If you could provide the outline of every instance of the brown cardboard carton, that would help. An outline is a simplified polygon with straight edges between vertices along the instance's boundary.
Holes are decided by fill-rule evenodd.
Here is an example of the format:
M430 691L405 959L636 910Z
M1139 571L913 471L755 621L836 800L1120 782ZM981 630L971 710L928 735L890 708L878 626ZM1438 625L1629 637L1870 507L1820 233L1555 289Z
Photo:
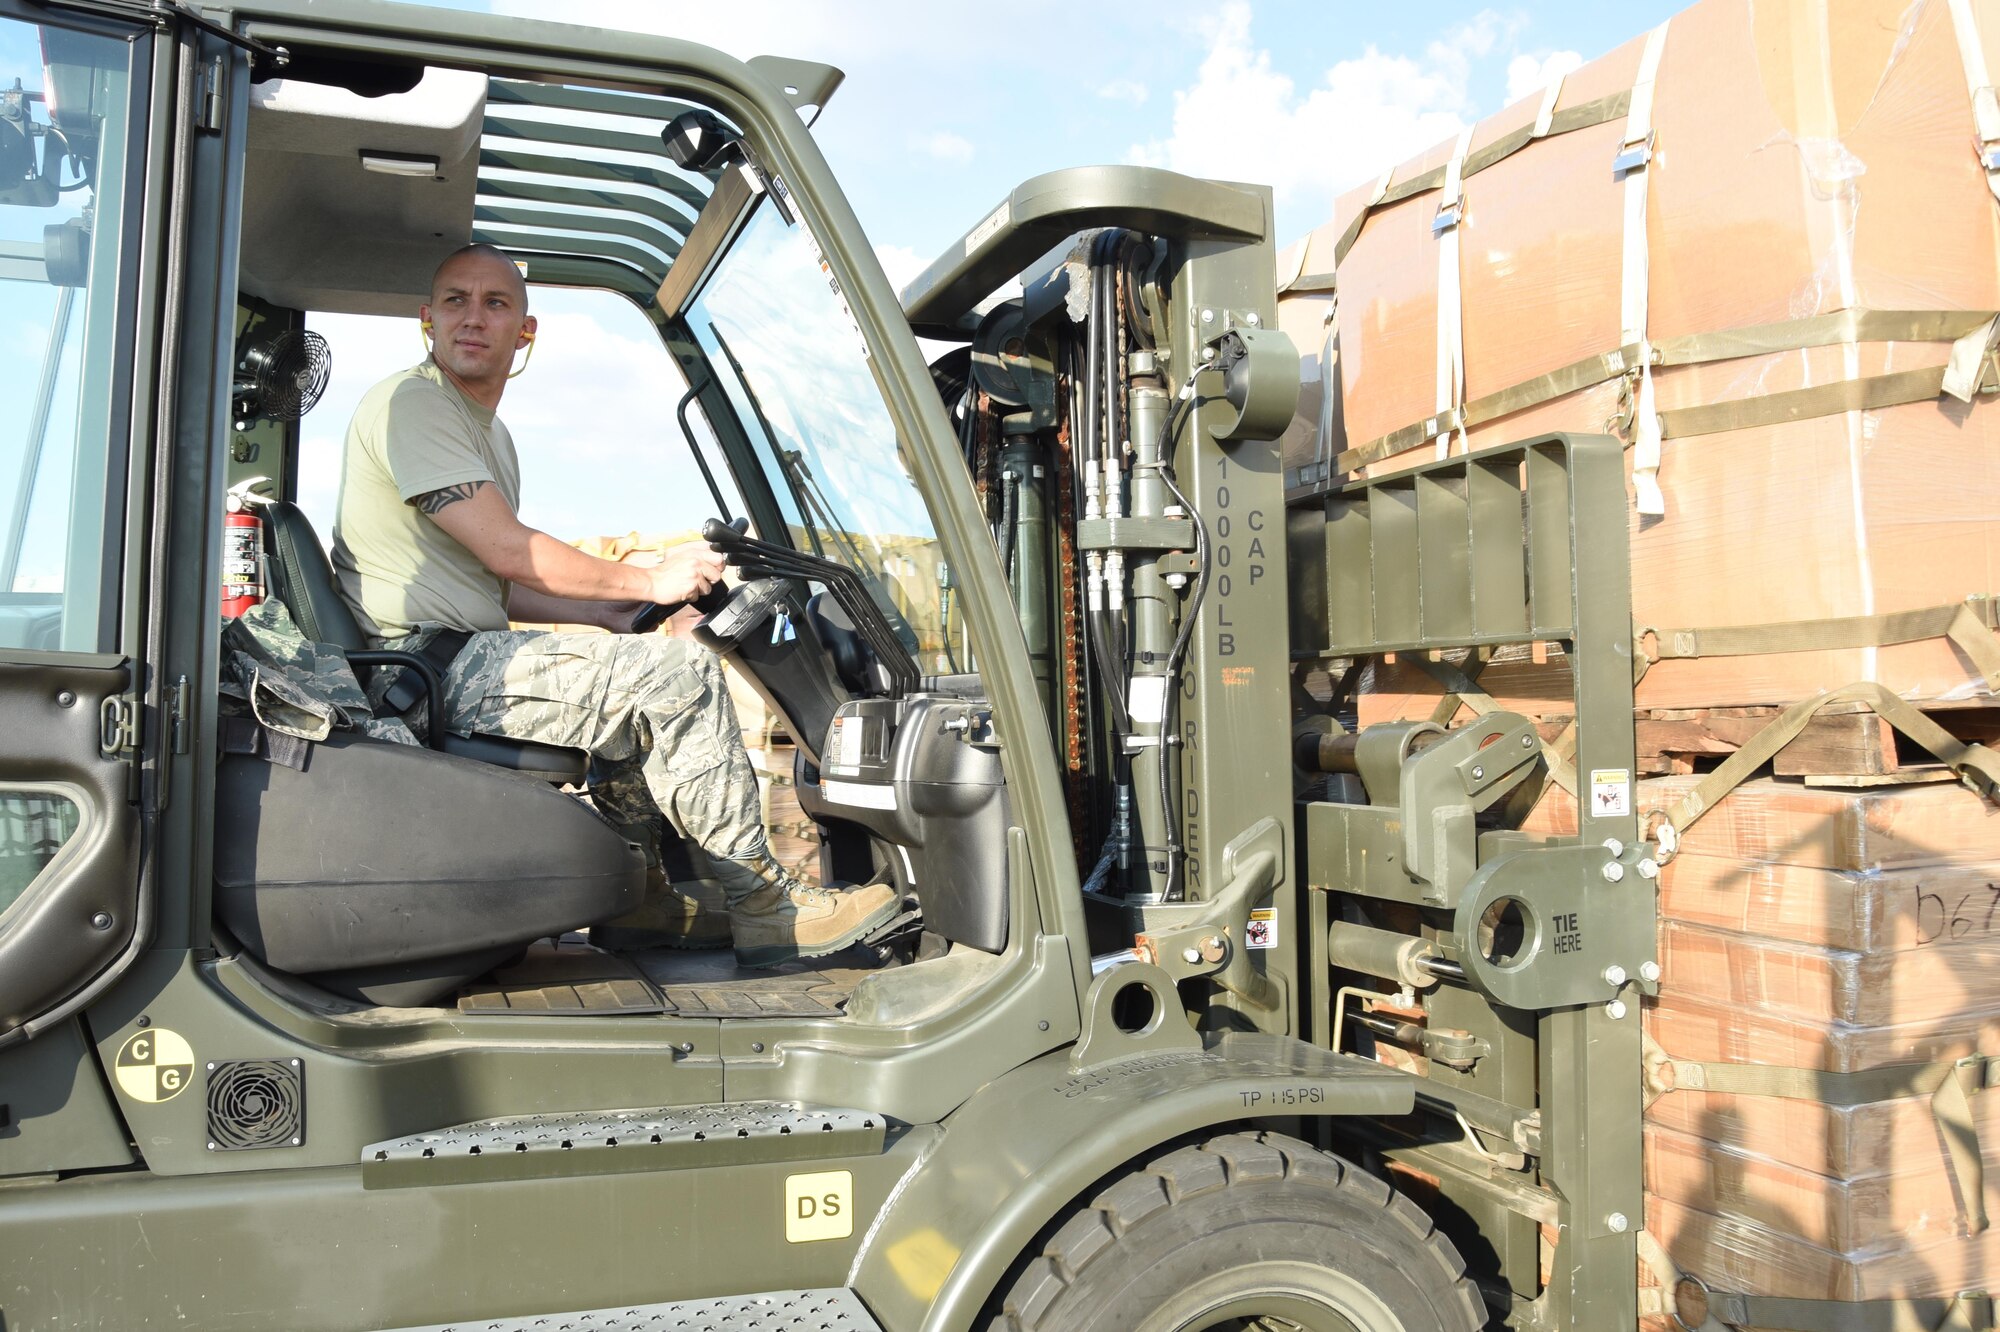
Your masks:
M1970 148L1971 105L1948 7L1887 0L1761 5L1745 0L1705 0L1670 21L1655 82L1653 154L1646 168L1646 337L1653 343L1853 311L1992 311L2000 307L2000 211ZM1626 179L1612 170L1626 126L1620 118L1543 138L1465 180L1455 271L1446 266L1436 189L1369 210L1350 252L1335 266L1336 241L1376 192L1373 181L1341 199L1333 220L1280 262L1282 274L1335 274L1338 290L1287 297L1280 315L1305 357L1301 418L1287 439L1287 465L1327 460L1438 412L1440 288L1456 284L1462 309L1463 401L1476 400L1625 345ZM1666 439L1658 472L1665 514L1632 518L1634 621L1666 629L1825 619L1948 604L2000 586L2000 405L1941 398ZM1638 687L1643 709L1786 703L1855 680L1879 680L1909 698L1985 698L1986 685L1946 642L1659 662ZM1701 364L1661 365L1651 377L1661 413L1943 365L1949 341L1930 339L1799 347ZM1441 445L1454 452L1558 431L1629 433L1630 382L1614 379L1471 428ZM1645 40L1639 38L1567 77L1556 105L1558 119L1632 87ZM1441 690L1418 671L1389 671L1362 696L1363 722L1427 713ZM1506 706L1535 712L1531 699L1567 698L1567 681L1536 683L1553 668L1522 660L1481 680ZM1473 153L1536 121L1539 95L1482 121L1469 141ZM1398 186L1445 162L1457 145L1444 143L1391 175ZM1378 473L1439 457L1440 444L1425 443L1373 465ZM2000 61L2000 20L1988 14L1981 31L1989 62Z

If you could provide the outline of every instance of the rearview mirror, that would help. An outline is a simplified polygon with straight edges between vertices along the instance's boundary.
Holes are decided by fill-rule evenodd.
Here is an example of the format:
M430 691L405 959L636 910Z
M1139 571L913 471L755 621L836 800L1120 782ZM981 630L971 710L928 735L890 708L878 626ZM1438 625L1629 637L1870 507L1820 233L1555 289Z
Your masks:
M701 173L713 171L744 160L740 133L712 113L701 109L690 109L677 116L663 129L661 137L669 157L682 170Z

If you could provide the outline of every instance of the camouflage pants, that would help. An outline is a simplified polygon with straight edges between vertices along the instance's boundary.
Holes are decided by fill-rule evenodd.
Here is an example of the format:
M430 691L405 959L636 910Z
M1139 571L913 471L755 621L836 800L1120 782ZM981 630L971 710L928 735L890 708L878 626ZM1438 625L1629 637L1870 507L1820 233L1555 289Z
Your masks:
M450 729L461 734L484 733L582 749L592 755L591 801L659 866L659 816L716 860L749 861L767 851L756 775L749 761L719 658L690 641L651 635L568 634L533 631L491 631L474 634L454 661L444 682Z

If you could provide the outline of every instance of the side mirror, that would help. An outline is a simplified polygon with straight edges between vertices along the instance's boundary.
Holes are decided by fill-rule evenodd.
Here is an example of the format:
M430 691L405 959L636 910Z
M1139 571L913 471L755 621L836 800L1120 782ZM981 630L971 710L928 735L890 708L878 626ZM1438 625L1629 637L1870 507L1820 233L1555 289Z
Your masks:
M661 137L669 158L682 170L700 173L715 171L744 160L740 133L712 113L701 109L690 109L677 116L662 130Z
M66 287L84 287L88 280L91 232L81 219L72 219L63 223L44 227L44 265L48 280L52 285Z

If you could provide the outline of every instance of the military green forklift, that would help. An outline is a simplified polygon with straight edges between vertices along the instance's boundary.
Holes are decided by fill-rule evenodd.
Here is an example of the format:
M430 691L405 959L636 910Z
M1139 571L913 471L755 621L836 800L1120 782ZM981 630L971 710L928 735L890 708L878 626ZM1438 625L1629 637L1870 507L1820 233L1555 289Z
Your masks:
M1283 473L1275 440L1294 417L1299 361L1276 316L1269 190L1133 167L1062 170L1019 186L897 299L808 131L841 74L797 59L738 60L673 40L352 0L0 0L0 1057L0 1329L1297 1329L1378 1332L1634 1327L1642 1066L1636 1000L1653 984L1654 860L1635 827L1623 459L1613 439L1547 437L1370 481ZM588 931L637 900L643 859L583 798L584 755L475 735L399 745L346 727L295 745L224 703L223 588L259 571L305 633L374 670L298 498L302 412L326 374L316 315L412 313L440 256L471 239L503 247L535 285L616 293L662 340L656 416L619 424L629 449L692 451L737 577L695 632L754 685L797 743L796 786L829 880L893 880L910 910L859 954L753 973L710 954L596 948ZM1593 779L1580 838L1550 841L1517 831L1557 756L1520 717L1354 729L1337 681L1350 662L1559 642L1576 668L1575 766Z

